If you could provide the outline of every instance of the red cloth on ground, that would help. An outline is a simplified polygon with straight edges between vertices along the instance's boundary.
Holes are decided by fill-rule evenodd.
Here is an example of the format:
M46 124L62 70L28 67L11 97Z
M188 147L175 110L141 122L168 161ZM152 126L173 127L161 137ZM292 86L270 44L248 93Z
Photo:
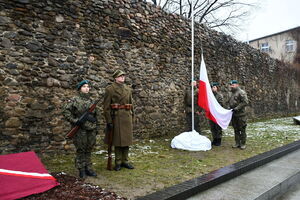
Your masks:
M49 180L49 177L25 177L27 176L0 173L0 199L3 200L17 199L23 197L28 196L32 194L40 193L48 190L58 185L60 185L53 176L53 180ZM25 172L36 173L48 174L48 172L43 165L37 155L33 152L25 152L21 153L12 154L4 155L0 155L0 169L10 170L17 171Z

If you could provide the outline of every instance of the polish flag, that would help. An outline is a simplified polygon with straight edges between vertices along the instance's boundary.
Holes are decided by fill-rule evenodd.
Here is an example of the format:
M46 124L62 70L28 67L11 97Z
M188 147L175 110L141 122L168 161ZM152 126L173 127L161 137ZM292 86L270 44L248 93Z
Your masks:
M17 199L28 196L34 194L41 193L59 185L55 178L49 174L47 170L41 162L38 156L32 151L28 152L24 152L4 155L0 155L0 200L8 200Z
M222 129L226 129L228 126L231 120L232 116L232 111L230 110L224 109L217 101L213 93L209 82L206 68L204 60L202 55L200 70L199 92L198 97L198 105L203 108L206 112L206 117L214 122L219 125Z

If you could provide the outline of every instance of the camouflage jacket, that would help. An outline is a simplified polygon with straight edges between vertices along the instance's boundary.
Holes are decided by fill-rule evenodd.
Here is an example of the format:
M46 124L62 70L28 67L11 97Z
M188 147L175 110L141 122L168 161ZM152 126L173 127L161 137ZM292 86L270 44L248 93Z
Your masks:
M89 94L86 94L79 92L79 94L68 101L63 107L63 113L62 113L67 121L69 121L73 126L76 122L85 111L89 109L92 104L94 103ZM92 114L96 119L95 123L88 121L87 121L82 125L81 126L82 129L89 130L98 130L100 122L99 118L100 116L99 109L96 107Z
M223 107L224 107L223 96L220 92L213 92L214 95L219 104Z
M229 99L229 108L231 109L235 109L236 111L235 113L234 111L234 116L245 116L246 114L245 107L248 105L249 101L246 92L238 87L236 90L237 91L232 92Z
M185 110L187 113L192 112L192 105L191 88L188 88L185 92L184 102L185 108ZM198 89L196 88L194 88L194 112L196 112L200 111L200 107L198 105Z

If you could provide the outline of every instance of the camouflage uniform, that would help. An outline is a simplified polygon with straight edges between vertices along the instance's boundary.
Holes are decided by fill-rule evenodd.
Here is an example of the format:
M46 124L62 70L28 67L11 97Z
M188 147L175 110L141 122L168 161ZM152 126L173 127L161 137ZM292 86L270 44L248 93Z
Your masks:
M186 117L187 127L187 131L192 131L192 108L191 85L185 92L184 101ZM199 133L201 132L199 122L200 122L199 117L199 115L195 112L200 112L200 109L197 102L198 102L198 90L195 85L194 92L194 126L195 130Z
M91 154L92 150L95 145L96 141L96 135L99 128L99 121L98 119L100 115L98 108L96 108L92 114L96 121L92 122L87 120L85 123L80 126L80 128L73 138L73 142L76 148L75 166L79 171L84 169L91 170L92 163L91 162ZM68 121L74 126L79 117L94 103L90 97L90 94L87 94L79 92L78 96L73 97L64 107L63 114Z
M234 129L236 145L233 147L237 147L244 146L246 143L246 125L247 127L246 118L246 113L245 108L248 104L249 103L248 98L246 92L238 87L233 90L229 99L229 105L230 109L233 109L232 121L232 125Z
M115 149L115 170L118 171L123 167L133 169L133 167L128 162L129 147L133 142L133 118L132 93L132 89L128 87L125 83L120 83L114 82L106 88L104 98L103 106L104 116L107 124L113 124L113 139L112 143ZM114 78L126 74L118 69L114 74ZM111 106L115 106L114 108Z
M222 128L217 124L214 122L210 120L209 119L209 123L213 139L213 140L212 144L217 146L221 145L222 132ZM216 99L221 106L225 106L223 104L223 96L220 92L214 91L213 90L213 94L214 94Z

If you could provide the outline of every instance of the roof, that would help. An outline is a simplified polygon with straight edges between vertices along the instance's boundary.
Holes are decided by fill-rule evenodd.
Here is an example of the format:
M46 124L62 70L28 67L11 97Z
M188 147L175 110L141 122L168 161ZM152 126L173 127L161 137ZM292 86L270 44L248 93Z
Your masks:
M266 38L276 35L282 34L283 33L292 31L300 28L300 26L298 26L290 29L275 33L268 35L258 38L251 40L248 41L251 42Z

